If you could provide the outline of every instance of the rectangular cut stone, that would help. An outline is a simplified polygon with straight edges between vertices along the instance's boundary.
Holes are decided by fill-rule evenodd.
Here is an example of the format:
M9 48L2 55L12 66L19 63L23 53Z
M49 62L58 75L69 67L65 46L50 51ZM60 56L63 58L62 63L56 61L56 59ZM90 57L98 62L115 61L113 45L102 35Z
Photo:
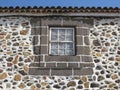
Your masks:
M39 55L40 53L41 47L39 46L33 46L34 50L34 54Z
M50 69L48 68L30 68L29 70L29 74L32 75L50 75Z
M78 69L74 69L74 75L92 75L93 73L93 69L91 68L84 68L80 69L82 68L76 68Z
M39 39L38 36L33 36L33 45L37 45L39 43Z
M77 55L90 55L90 47L86 46L78 46L76 47L77 53L76 51Z
M57 63L57 68L67 68L67 63Z
M92 67L94 67L94 63L79 63L81 68Z
M83 45L83 37L81 36L76 36L76 41L75 39L76 43L74 44L79 45Z
M68 63L68 68L78 68L78 63Z
M59 18L42 18L42 20L41 25L44 26L54 26L52 25L56 26L60 26L61 24L61 20L63 19Z
M70 68L59 69L55 68L57 69L53 68L55 69L51 69L51 75L64 76L71 76L72 74L72 69Z
M92 57L90 56L81 56L82 60L82 62L93 62Z
M34 56L34 62L39 62L43 61L43 56Z
M48 34L47 25L45 28L41 28L41 35L47 35Z
M45 46L41 46L41 49L40 54L48 54L48 50L46 49L49 47Z
M87 29L81 28L76 28L76 34L79 35L89 35L89 31L91 30Z
M84 38L84 44L86 45L90 45L89 38L90 37L86 36Z
M56 67L56 63L46 63L46 67L49 68L55 68Z
M31 35L40 35L40 28L32 28L31 31Z
M48 37L46 36L41 36L40 39L40 44L42 45L43 44L47 44L48 46L48 39L47 41Z
M32 63L31 62L30 67L44 67L45 65L46 64L42 62L38 62L36 63Z
M55 61L61 62L59 61L72 62L79 62L80 60L80 56L45 56L45 61L47 62L48 61L52 61L50 62Z

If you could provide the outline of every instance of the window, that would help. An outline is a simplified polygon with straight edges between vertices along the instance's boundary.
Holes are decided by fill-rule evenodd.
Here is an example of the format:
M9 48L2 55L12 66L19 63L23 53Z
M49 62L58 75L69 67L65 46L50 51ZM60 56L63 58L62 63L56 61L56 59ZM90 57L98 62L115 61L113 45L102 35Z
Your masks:
M55 27L57 28L53 27L55 28L50 28L50 37L49 50L49 54L52 55L74 55L75 54L74 41L74 28L59 28Z

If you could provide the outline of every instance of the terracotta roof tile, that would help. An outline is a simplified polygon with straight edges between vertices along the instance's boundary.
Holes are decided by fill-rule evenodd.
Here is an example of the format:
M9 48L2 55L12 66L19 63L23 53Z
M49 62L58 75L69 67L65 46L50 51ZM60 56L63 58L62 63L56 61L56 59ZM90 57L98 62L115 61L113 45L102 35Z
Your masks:
M15 7L9 6L11 7L0 7L0 11L1 15L3 13L120 13L120 8L116 7L115 8L111 7L103 7L105 8L99 7L70 7L72 6L66 7L60 7L62 6L54 7L55 6L49 7L41 7L43 6L37 7L38 6L30 7L32 6L24 7L18 7L20 6Z

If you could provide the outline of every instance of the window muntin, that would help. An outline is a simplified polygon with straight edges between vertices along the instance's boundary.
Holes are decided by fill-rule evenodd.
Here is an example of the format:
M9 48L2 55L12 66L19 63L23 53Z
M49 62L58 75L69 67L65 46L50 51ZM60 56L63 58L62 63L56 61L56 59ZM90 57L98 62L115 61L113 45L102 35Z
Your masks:
M74 28L50 28L50 38L49 53L51 55L74 55L75 54L74 43Z

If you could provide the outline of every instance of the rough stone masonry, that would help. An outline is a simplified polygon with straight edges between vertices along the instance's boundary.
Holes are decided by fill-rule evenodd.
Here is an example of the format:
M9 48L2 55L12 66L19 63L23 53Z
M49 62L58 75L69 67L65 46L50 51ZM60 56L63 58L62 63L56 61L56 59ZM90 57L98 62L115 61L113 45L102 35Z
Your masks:
M33 46L33 38L37 38L34 40L38 39L38 43L34 43L36 44L40 43L38 36L32 36L32 32L31 31L33 27L31 25L31 21L30 23L31 18L25 17L1 17L0 20L0 90L84 90L119 90L120 88L120 18L108 18L98 19L94 18L94 25L91 27L89 27L90 29L88 37L89 37L90 45L90 54L92 58L94 64L93 73L90 75L71 76L50 76L42 75L44 76L36 75L29 75L29 71L31 63L33 63L35 59L34 51ZM89 62L89 60L88 59L84 59L84 60L88 60L87 62ZM43 31L43 33L47 33L44 30ZM85 37L84 35L82 38Z

